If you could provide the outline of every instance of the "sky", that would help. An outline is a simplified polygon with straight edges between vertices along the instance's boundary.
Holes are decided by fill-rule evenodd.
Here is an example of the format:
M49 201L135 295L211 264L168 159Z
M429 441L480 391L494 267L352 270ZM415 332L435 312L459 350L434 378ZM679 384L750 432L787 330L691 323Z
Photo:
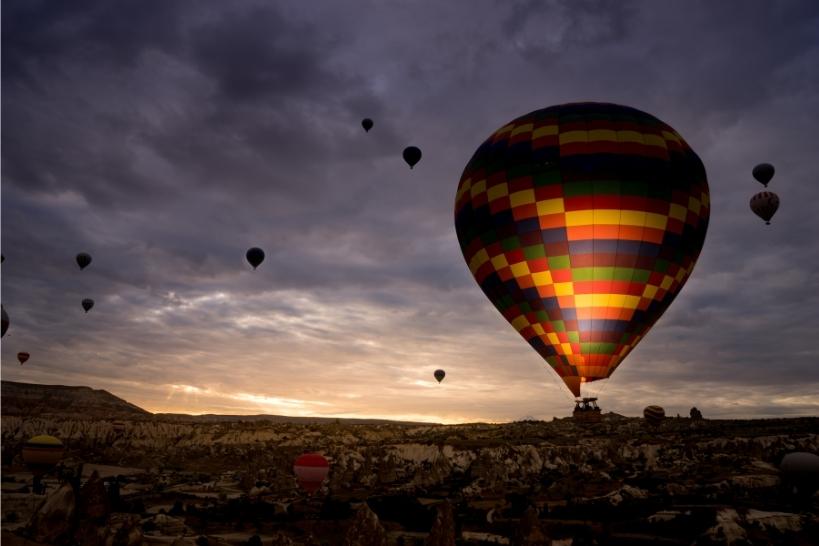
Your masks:
M2 343L2 379L101 388L153 412L301 415L384 418L448 423L562 417L571 413L573 397L555 374L486 299L465 265L454 230L453 201L462 171L477 147L499 127L533 110L567 102L598 101L629 105L656 116L680 133L705 164L712 202L709 230L696 268L672 306L609 379L589 385L604 410L637 416L647 404L661 404L671 416L697 406L706 417L745 418L819 414L819 193L815 123L819 117L819 3L812 1L437 1L381 0L292 2L3 0L2 13L2 302L12 324ZM770 189L781 197L780 209L768 227L749 210L749 198L763 189L750 172L761 161L776 165ZM263 247L267 259L254 272L244 259L251 246ZM400 153L411 144L423 149L423 158L411 171ZM94 262L82 272L73 260L78 251L91 253ZM79 303L88 296L97 303L87 315ZM431 375L437 367L448 373L441 385ZM30 351L31 359L20 367L16 352ZM369 134L359 124L366 116L375 122Z

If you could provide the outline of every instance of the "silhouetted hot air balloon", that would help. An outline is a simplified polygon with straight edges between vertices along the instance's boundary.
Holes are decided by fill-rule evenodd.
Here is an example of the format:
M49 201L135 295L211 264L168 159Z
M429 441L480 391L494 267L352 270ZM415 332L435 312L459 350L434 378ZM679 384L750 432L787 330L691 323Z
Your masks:
M30 354L27 352L18 352L17 356L18 360L21 366L22 365L30 358Z
M410 167L412 169L420 160L422 156L422 153L420 149L414 146L410 146L405 148L403 152L403 157L405 161Z
M819 488L819 455L807 452L795 452L785 455L780 463L780 469L782 476L783 482L799 491L809 495Z
M756 194L750 199L750 207L752 211L769 225L771 219L779 207L779 197L773 192L764 191Z
M369 132L369 131L373 126L373 121L369 118L364 118L361 123L362 127L364 128L365 132Z
M438 369L434 371L434 376L436 380L440 383L445 377L445 371L441 369Z
M63 443L56 437L48 435L36 435L24 443L22 454L23 460L26 465L36 471L41 473L48 470L58 463L62 458L64 451Z
M246 257L247 261L251 264L254 270L262 263L265 257L265 254L263 250L257 247L251 247L246 253Z
M4 308L0 304L0 337L4 336L8 329L10 324L10 319Z
M87 298L82 300L82 306L86 313L94 306L94 302L91 298Z
M646 422L653 426L657 426L662 422L665 417L665 411L662 407L654 405L650 405L645 408L643 412Z
M630 107L601 103L576 103L550 107L521 116L497 130L477 150L462 173L455 200L455 227L464 258L481 289L508 321L553 368L576 397L582 383L608 378L673 301L692 271L703 244L709 220L709 191L703 163L676 131L653 116Z
M762 163L757 165L753 168L752 173L755 179L761 183L766 187L772 178L775 172L773 165L766 163Z
M92 260L91 256L88 254L83 252L76 255L76 261L81 270L88 266Z
M296 475L298 484L306 491L310 494L312 494L319 490L323 482L327 477L329 473L329 462L322 455L315 453L307 453L298 457L294 463L294 472Z

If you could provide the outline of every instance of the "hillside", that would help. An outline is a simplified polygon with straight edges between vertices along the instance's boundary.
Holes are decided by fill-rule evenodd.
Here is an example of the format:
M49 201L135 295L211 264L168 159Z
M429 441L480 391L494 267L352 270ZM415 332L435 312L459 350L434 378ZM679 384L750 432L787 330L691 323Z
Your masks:
M222 415L216 414L194 415L171 413L160 413L154 414L124 400L106 391L83 386L43 385L8 381L2 381L2 416L38 417L55 417L64 419L93 420L127 419L136 420L144 420L148 419L174 423L208 423L265 421L275 423L289 423L306 425L315 424L353 424L368 425L391 424L418 425L430 423L402 422L379 419L367 419L320 417L296 417L264 414L256 415Z
M122 418L135 419L151 417L151 413L106 391L83 386L45 385L5 381L1 381L2 414L31 417L40 416L57 416L63 418Z

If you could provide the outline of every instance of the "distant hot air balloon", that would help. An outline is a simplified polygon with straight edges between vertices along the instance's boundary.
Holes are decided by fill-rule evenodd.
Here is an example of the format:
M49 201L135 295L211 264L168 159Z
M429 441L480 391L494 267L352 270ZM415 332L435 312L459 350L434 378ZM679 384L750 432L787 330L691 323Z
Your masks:
M90 299L91 298L87 298L82 300L82 306L86 313L94 306L94 300Z
M30 358L30 354L27 352L18 352L17 356L18 360L21 366L22 365Z
M793 452L784 456L780 463L780 469L783 480L786 484L793 487L798 491L810 494L819 489L819 455L807 452Z
M441 369L438 369L434 371L434 376L436 380L440 383L445 377L445 371Z
M575 396L580 396L580 384L609 377L673 301L690 275L703 245L709 218L709 191L703 163L676 131L653 116L630 107L601 103L576 103L549 107L526 114L501 127L479 147L463 171L455 199L455 227L465 261L486 296L529 344L549 363Z
M764 191L756 194L750 199L750 207L752 211L766 222L766 226L770 224L770 220L778 209L779 205L779 198L774 192Z
M125 421L119 420L115 420L112 424L113 431L118 434L122 434L126 430L127 424Z
M265 254L263 250L257 247L251 247L246 253L246 257L247 261L251 264L254 270L262 263L265 257Z
M83 252L76 255L76 261L81 270L88 266L92 260L91 256L88 254Z
M48 435L36 435L24 443L22 454L24 463L31 468L38 471L46 471L58 463L62 458L64 451L63 443L56 437Z
M362 127L364 128L365 132L369 132L369 131L373 126L373 121L369 118L364 118L361 123Z
M643 412L646 422L653 426L657 426L662 422L665 417L665 411L662 407L654 405L650 405L645 408Z
M0 311L1 315L0 320L0 337L3 337L8 329L10 324L10 319L4 308L0 304Z
M405 148L403 152L403 157L405 161L410 167L412 169L420 160L422 156L422 153L420 149L414 146L410 146Z
M319 454L315 453L307 453L298 457L294 463L294 472L296 475L298 484L311 495L320 489L323 482L327 477L329 473L329 463L326 458Z
M772 178L775 172L773 165L766 163L762 163L755 166L752 171L752 174L756 180L763 184L766 188Z

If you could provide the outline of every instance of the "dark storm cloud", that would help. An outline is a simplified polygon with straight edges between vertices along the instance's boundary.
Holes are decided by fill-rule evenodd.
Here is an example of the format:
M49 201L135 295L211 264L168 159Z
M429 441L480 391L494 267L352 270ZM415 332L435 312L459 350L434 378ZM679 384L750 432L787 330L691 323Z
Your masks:
M452 200L458 178L477 145L513 117L547 105L574 100L602 100L627 104L651 112L676 128L704 160L713 204L710 232L694 274L670 309L612 378L606 391L611 409L639 412L638 402L667 392L674 412L700 396L702 409L719 415L816 413L805 397L819 385L813 332L819 325L819 226L815 221L814 126L819 104L819 8L812 2L649 3L555 2L392 3L363 0L357 3L181 2L4 2L2 108L3 301L14 325L3 341L3 377L49 383L66 382L111 388L163 408L188 395L197 408L238 407L250 412L304 407L304 411L498 420L565 413L560 382L486 300L469 275L452 229ZM782 197L782 208L769 227L749 212L748 199L761 188L749 175L760 160L777 165L772 188ZM263 246L268 259L253 273L243 259L248 246ZM402 147L420 145L425 157L411 172L400 158ZM12 355L22 347L36 348L25 368L14 367ZM72 260L79 250L92 253L95 263L81 273ZM429 371L446 366L448 391L437 390ZM78 302L89 295L98 305L86 316ZM376 122L368 134L358 125L364 116ZM759 407L733 405L741 395Z

